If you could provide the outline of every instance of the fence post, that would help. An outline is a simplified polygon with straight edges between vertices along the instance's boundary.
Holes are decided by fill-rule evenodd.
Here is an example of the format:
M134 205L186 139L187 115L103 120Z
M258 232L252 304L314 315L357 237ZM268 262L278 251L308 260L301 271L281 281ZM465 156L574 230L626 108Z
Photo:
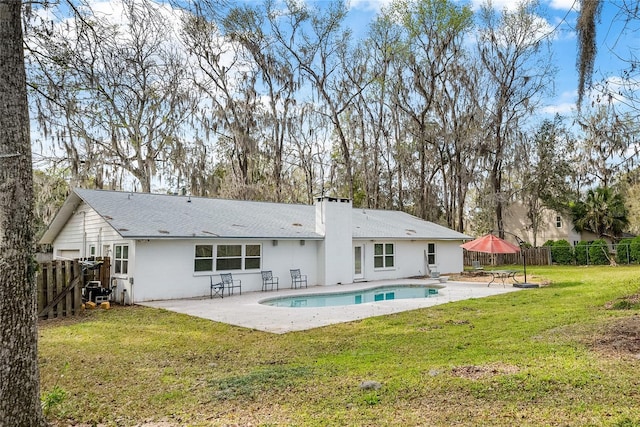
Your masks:
M73 293L74 305L74 309L73 313L77 315L80 311L82 306L82 285L75 287ZM72 278L82 273L78 260L77 259L72 261Z
M45 298L44 285L43 280L46 273L46 264L39 264L39 267L36 272L37 301L37 311L40 312L45 305Z
M55 274L54 273L55 263L51 263L51 268L48 269L47 274L46 286L47 298L47 304L54 299ZM46 314L47 318L50 319L54 317L53 309L50 309Z
M72 279L71 268L71 262L67 260L64 262L65 272L64 278L65 287L70 283ZM72 314L73 310L72 305L72 301L73 303L71 292L66 294L65 302L66 308L65 312L65 316L68 316Z

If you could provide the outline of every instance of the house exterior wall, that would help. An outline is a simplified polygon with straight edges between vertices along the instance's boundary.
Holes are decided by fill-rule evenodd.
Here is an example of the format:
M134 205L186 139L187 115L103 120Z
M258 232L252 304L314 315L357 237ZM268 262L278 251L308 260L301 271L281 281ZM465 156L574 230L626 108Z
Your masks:
M242 244L261 244L261 269L272 270L274 276L279 278L280 289L291 287L290 269L300 268L302 274L307 275L309 287L319 284L317 266L318 241L308 240L301 244L301 240L278 240L275 246L273 240L244 239L240 240L166 239L168 240L140 240L136 242L136 265L134 285L134 302L153 300L209 296L211 275L215 283L220 281L219 271L204 272L194 272L195 245ZM242 292L262 291L262 283L260 269L241 271L227 271L233 274L234 280L242 280Z
M572 221L567 217L549 209L544 209L535 241L533 231L530 226L530 221L527 216L527 211L525 206L521 202L517 202L510 205L506 211L504 217L504 230L516 234L526 242L536 246L541 246L548 240L560 240L564 239L573 245L576 242L582 240L581 234L574 230ZM505 239L517 244L512 236L506 235ZM557 217L561 216L560 227L557 226Z
M428 243L434 243L436 247L436 263L429 268L438 271L442 274L463 272L463 250L460 246L463 241L439 241L435 240L423 241L398 241L388 240L368 241L354 241L354 245L362 245L364 253L363 263L364 280L384 280L404 278L415 276L423 276L427 274L424 252L427 248ZM374 247L375 243L393 243L395 247L395 264L393 268L374 268Z
M192 239L188 240L140 240L135 242L135 272L129 272L135 283L128 287L129 296L133 292L134 302L164 299L203 297L210 295L210 276L213 276L214 284L220 280L219 272L194 272L195 246L202 244L261 244L262 250L261 269L272 270L274 276L279 278L280 289L291 288L290 269L299 268L302 274L308 275L308 286L328 285L320 279L321 272L318 267L318 255L321 251L321 241L306 240L302 245L299 240L278 240L276 245L270 240L211 240ZM356 241L352 244L362 245L364 250L364 272L365 280L374 280L397 279L426 274L424 252L427 247L427 241L395 241L395 267L391 269L374 269L373 264L374 243L390 243L386 241ZM451 273L463 271L461 241L432 241L436 246L436 268L442 273ZM235 280L242 280L242 292L259 291L263 288L259 269L245 271L231 271ZM353 271L351 271L351 279L342 283L352 283ZM353 269L353 263L348 263Z
M70 218L56 238L53 244L54 252L54 258L65 258L65 254L70 254L74 253L78 257L82 258L91 256L90 251L91 246L95 247L95 256L111 256L111 253L105 253L105 246L112 248L113 242L120 242L123 240L116 231L101 217L90 207L85 203L81 203L76 210L76 213Z
M54 259L75 258L85 258L93 256L107 256L112 259L110 272L111 284L114 288L113 298L118 302L131 303L130 295L131 289L130 277L135 269L135 241L122 238L108 223L89 206L83 202L78 207L75 213L64 226L53 243ZM128 246L128 272L124 274L115 274L114 249L115 244ZM93 246L94 254L90 253Z

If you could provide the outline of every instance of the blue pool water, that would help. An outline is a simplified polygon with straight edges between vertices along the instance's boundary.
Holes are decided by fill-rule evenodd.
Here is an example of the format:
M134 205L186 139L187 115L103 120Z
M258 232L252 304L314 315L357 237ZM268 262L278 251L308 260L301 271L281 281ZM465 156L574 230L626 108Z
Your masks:
M274 298L261 301L261 304L279 307L322 307L352 305L388 300L422 298L434 297L438 295L438 287L417 285L386 286L362 290L338 293L313 294Z

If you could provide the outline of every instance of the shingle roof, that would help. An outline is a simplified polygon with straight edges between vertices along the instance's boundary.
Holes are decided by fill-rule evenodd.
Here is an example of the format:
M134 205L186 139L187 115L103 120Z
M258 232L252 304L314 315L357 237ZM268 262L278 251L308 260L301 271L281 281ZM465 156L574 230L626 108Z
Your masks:
M470 239L470 237L440 225L430 222L400 211L363 209L353 208L353 239L378 238L411 239L462 240Z
M230 238L300 239L323 239L315 230L315 206L307 205L246 201L141 193L133 193L98 190L75 189L42 238L41 243L51 243L55 238L81 201L86 202L124 238L209 238L213 237ZM399 211L372 210L353 208L353 239L373 238L458 240L471 238L460 233Z

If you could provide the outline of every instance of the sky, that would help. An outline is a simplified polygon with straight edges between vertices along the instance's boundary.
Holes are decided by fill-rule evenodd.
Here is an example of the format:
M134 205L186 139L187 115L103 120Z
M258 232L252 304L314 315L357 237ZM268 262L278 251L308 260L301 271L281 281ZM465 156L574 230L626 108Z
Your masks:
M578 77L576 69L577 50L575 26L578 16L579 0L540 0L542 18L546 20L552 42L553 62L558 71L554 84L553 94L547 97L541 113L550 115L559 114L569 116L576 108ZM624 65L615 54L617 53L629 58L629 47L640 47L640 36L631 36L626 34L621 37L622 23L615 18L622 0L604 0L601 19L597 27L598 51L594 68L594 81L604 78L611 78L619 74ZM383 7L391 3L391 0L350 0L349 20L353 22L353 28L366 31L368 24ZM493 6L499 10L515 8L517 3L513 0L492 0ZM471 0L467 2L460 1L459 4L470 4L473 10L477 10L484 0Z

